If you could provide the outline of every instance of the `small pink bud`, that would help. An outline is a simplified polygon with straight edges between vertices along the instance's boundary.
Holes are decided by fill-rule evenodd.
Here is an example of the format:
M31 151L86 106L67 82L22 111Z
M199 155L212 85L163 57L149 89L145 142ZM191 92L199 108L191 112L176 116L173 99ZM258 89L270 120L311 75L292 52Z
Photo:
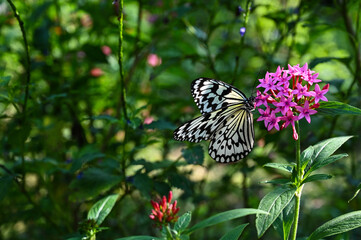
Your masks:
M99 76L103 75L103 73L102 69L96 67L96 68L91 69L90 74L92 75L90 76L97 77L101 77Z
M112 52L110 47L105 45L101 47L103 54L107 56L111 54L111 52Z

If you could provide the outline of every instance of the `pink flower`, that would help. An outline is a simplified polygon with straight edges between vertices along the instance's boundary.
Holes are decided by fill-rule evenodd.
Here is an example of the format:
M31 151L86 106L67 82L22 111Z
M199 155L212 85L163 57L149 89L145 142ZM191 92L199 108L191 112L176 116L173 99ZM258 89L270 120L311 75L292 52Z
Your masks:
M297 89L293 90L293 92L292 93L297 95L297 99L299 99L304 96L306 96L307 97L312 96L312 92L309 92L307 86L302 86L299 82L297 85Z
M309 102L307 101L306 100L303 107L299 106L296 106L296 108L300 113L298 117L300 118L298 119L306 118L306 119L310 124L311 118L310 120L310 115L312 115L316 113L317 113L317 111L309 108Z
M274 74L267 72L264 79L259 79L260 83L256 88L264 88L264 92L257 90L256 105L261 116L256 121L264 121L266 127L268 131L274 128L280 131L279 124L281 122L281 129L291 125L293 129L293 138L298 140L298 135L295 129L295 121L305 118L310 123L311 119L310 116L316 113L320 100L327 101L325 94L328 92L329 84L325 85L321 91L319 84L314 84L314 88L312 85L315 83L321 82L321 80L317 79L319 74L309 69L307 63L301 67L298 65L292 66L288 64L288 69L284 69L279 66ZM264 110L260 108L263 105L267 108Z
M112 52L110 47L105 45L101 47L103 54L107 56L111 54L111 52Z
M269 131L273 128L277 128L275 129L280 130L279 127L278 123L281 119L280 117L276 117L275 114L275 112L272 112L270 116L267 119L268 124L267 125L267 130Z
M276 111L279 109L283 115L287 115L286 114L292 106L293 107L297 106L298 105L294 102L292 102L293 98L292 100L293 97L291 96L286 99L285 97L281 96L280 102L279 103L275 103L275 106L277 106Z
M153 66L151 67L155 67L161 65L162 61L162 59L155 54L149 54L147 58L147 61L148 65Z
M266 110L264 110L260 108L258 110L261 115L257 120L258 121L264 121L266 128L268 123L268 119L270 116L270 108L268 107L267 106Z
M177 209L177 201L174 201L174 203L171 203L172 197L173 199L173 194L171 190L168 195L168 200L166 196L163 196L162 199L157 202L151 200L151 205L152 203L153 208L149 217L155 222L156 226L162 229L163 226L167 226L170 223L174 223L178 220L178 216L176 214L178 213L179 209L178 207Z
M326 97L324 95L328 92L329 86L329 84L328 84L325 86L324 86L323 90L320 90L320 88L318 84L315 85L315 91L314 89L315 94L314 94L315 99L315 103L317 103L320 101L318 100L328 101Z

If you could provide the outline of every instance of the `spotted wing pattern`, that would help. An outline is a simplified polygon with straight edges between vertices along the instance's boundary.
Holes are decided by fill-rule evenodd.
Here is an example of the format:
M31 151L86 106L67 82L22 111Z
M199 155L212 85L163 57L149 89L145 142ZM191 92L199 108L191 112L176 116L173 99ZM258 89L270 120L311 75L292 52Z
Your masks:
M248 155L253 148L254 144L254 138L253 117L252 113L242 109L237 111L227 118L217 129L214 133L211 140L209 147L209 155L218 162L225 163L234 162L244 158L247 154Z
M236 111L235 107L228 109L220 109L211 113L208 113L185 123L174 131L174 139L180 141L199 142L202 140L210 140L213 134L225 121L232 113Z
M209 151L209 155L218 162L223 163L235 162L243 158L250 153L254 145L254 139L253 116L251 112L254 110L254 98L247 99L245 95L237 89L223 82L212 79L202 78L192 81L192 94L202 114L202 116L187 122L174 131L174 139L182 141L198 142L202 140L210 140Z
M194 80L191 85L192 95L202 115L208 113L215 111L222 108L225 108L231 105L238 104L247 99L245 95L242 92L228 84L221 81L216 80L207 78L199 78Z

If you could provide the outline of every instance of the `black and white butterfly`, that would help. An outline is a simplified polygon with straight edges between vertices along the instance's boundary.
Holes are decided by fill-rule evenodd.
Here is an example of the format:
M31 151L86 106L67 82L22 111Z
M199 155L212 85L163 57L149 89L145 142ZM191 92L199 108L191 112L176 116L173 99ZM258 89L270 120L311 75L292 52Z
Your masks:
M214 79L206 78L198 78L192 82L191 89L193 97L202 115L199 117L185 123L174 131L174 140L183 141L198 142L202 140L211 140L209 146L209 155L218 162L223 163L228 163L235 162L243 158L250 153L254 145L254 137L253 116L251 112L254 110L255 97L247 98L241 91L226 83Z

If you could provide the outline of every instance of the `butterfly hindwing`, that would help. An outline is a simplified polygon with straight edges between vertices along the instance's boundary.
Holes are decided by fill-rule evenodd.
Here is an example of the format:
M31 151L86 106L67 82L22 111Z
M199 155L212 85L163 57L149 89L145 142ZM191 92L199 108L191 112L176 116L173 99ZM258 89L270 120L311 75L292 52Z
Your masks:
M231 115L227 119L216 131L212 137L211 141L209 145L209 155L218 162L222 163L226 163L235 162L243 158L248 155L253 148L254 142L253 115L245 110L241 109Z
M191 85L192 95L202 115L208 113L218 110L218 109L225 108L231 105L238 104L247 99L245 95L242 92L228 84L221 81L216 80L207 78L199 78L194 80Z

